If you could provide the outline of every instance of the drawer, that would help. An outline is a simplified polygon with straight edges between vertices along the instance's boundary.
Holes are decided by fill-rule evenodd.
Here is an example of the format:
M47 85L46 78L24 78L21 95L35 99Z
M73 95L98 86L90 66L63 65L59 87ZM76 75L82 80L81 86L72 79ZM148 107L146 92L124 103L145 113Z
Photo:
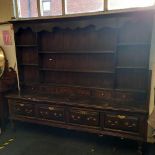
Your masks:
M139 130L139 118L135 116L120 114L107 113L106 115L105 113L104 124L104 128L109 129L120 130L130 132L138 132Z
M84 109L70 109L69 112L69 123L83 125L95 127L99 127L99 112L86 110Z
M33 104L29 102L23 101L8 101L11 102L10 107L11 112L15 115L30 116L34 116L35 114L35 108Z
M65 116L64 111L64 107L52 105L47 106L49 105L39 105L37 108L38 117L42 119L52 120L65 122L64 121L64 114Z

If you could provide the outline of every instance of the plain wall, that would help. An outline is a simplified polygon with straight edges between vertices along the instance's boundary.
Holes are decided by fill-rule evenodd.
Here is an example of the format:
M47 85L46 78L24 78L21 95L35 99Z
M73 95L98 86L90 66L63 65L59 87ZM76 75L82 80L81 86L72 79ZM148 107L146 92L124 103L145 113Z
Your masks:
M0 26L0 45L4 50L5 54L9 64L9 67L15 68L15 70L17 70L16 57L15 47L14 36L14 32L11 24L3 24L1 25ZM3 31L7 31L6 30L10 33L11 37L12 43L11 45L5 45L3 39Z
M153 111L155 99L154 100L154 96L155 80L155 16L154 18L154 23L152 33L152 39L150 53L150 70L152 70L152 76L151 83L150 98L150 105L149 111L150 115L152 111ZM152 130L149 126L148 131L148 140L149 142L153 142L155 141L153 137L152 136Z
M11 0L0 0L0 23L3 22L10 20L14 15L13 10L13 1Z

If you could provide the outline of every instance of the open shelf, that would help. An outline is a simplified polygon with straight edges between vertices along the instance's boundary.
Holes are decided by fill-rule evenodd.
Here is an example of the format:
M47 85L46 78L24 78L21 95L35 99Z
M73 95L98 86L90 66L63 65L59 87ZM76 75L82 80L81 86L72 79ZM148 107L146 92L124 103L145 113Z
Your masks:
M82 28L76 31L70 31L66 33L58 29L54 32L43 31L36 33L29 29L25 29L23 34L21 30L16 38L21 37L21 41L17 41L16 47L24 47L17 49L20 64L18 65L25 68L21 68L21 72L25 72L23 75L23 79L25 76L28 82L29 82L33 79L32 75L27 76L26 74L31 71L32 73L34 72L38 77L36 78L40 79L40 83L44 81L49 84L54 83L62 85L68 85L72 84L87 87L89 84L89 88L96 86L101 88L105 88L109 87L114 89L118 88L122 90L134 90L139 92L139 88L142 88L141 92L145 91L145 83L147 78L148 64L147 60L149 54L147 54L150 45L147 41L147 38L135 38L135 43L130 37L126 38L125 32L121 33L121 38L117 39L119 34L117 34L115 29L107 28L97 31L89 31L88 29L86 34ZM130 84L129 79L127 79L127 76L132 78L134 82L134 85ZM83 38L83 31L85 34L85 38ZM99 36L99 40L94 39ZM140 78L145 75L146 78ZM141 80L136 83L137 79ZM109 86L105 86L107 82ZM25 34L28 39L25 39ZM90 38L91 43L88 42ZM135 73L137 69L138 73ZM134 32L132 35L135 36ZM133 59L133 54L135 56ZM139 87L142 85L144 87Z
M104 27L97 30L91 26L78 28L79 29L67 29L55 28L51 31L43 28L42 30L37 32L30 28L20 29L17 32L15 37L16 41L18 64L22 76L23 82L27 83L37 79L39 85L46 85L54 84L62 86L71 86L85 88L103 89L126 92L144 92L147 90L148 74L148 64L150 43L149 38L150 32L145 30L146 27L141 27L136 30L134 24L138 23L133 22L131 27L128 25L122 25L118 32L118 28Z

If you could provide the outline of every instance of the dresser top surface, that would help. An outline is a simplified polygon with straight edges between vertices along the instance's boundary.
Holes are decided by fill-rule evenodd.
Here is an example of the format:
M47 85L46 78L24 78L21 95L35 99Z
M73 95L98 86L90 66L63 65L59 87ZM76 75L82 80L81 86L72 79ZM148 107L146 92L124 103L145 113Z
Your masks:
M98 99L94 98L82 97L71 96L59 95L51 95L37 94L21 93L23 94L13 93L15 94L10 94L6 96L9 99L21 100L31 102L29 101L42 104L52 104L54 103L56 105L64 105L87 108L91 108L99 110L108 110L123 111L130 112L135 113L133 112L146 113L147 115L147 110L145 106L142 106L140 102L136 104L129 102L128 103L126 102L117 101L114 99L110 101L111 100Z

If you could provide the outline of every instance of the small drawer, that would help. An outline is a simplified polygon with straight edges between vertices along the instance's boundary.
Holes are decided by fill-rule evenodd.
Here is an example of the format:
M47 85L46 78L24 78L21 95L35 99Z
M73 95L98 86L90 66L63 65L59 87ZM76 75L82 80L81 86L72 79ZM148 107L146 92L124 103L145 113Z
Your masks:
M37 108L38 117L42 119L52 120L64 122L64 107L63 107L52 105L47 106L49 105L39 105Z
M99 127L99 113L95 111L91 111L83 109L70 109L69 112L69 123L75 124L86 125L86 126Z
M116 114L108 113L109 114L105 114L105 116L104 120L105 120L104 124L104 128L109 129L120 130L130 132L138 132L139 128L139 118L135 116L120 114Z
M15 102L11 102L14 104L9 105L11 106L11 111L14 112L12 113L16 115L29 116L34 116L35 114L35 108L33 104L32 103L20 101L20 102L17 103L17 102L14 103Z

